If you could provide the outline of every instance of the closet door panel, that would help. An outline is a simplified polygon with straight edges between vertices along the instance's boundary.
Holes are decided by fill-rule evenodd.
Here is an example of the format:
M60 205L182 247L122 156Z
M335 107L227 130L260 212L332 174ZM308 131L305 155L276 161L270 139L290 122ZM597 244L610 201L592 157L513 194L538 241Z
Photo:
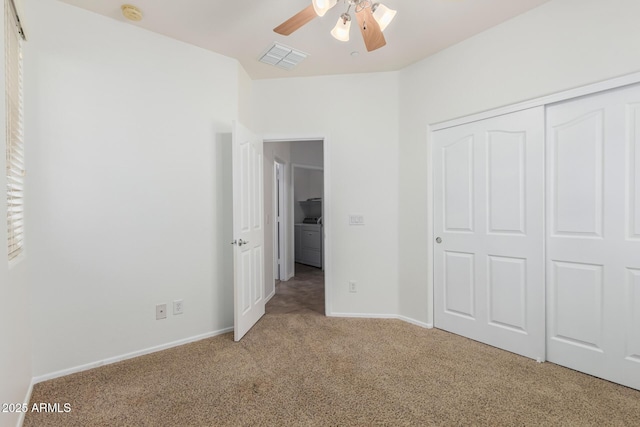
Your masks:
M628 199L627 208L628 237L631 239L640 239L640 103L633 103L628 105L628 117L629 139L627 147L628 171Z
M636 356L640 349L640 324L637 274L640 270L640 239L638 235L638 167L640 86L632 86L576 99L549 106L546 111L547 159L547 303L547 359L556 363L635 388L640 389L640 359Z
M552 207L551 225L555 235L578 236L602 238L603 186L603 110L598 110L583 115L554 127L550 153L552 181L550 200Z
M443 173L443 210L444 228L451 232L473 232L474 216L474 175L473 160L474 136L470 135L457 140L441 149Z
M625 310L627 314L627 329L625 339L625 351L624 355L626 360L640 364L640 269L627 269L627 291L629 298Z
M540 107L446 129L434 133L434 228L437 239L434 248L435 326L482 342L539 360L544 358L543 198L543 184L544 110Z
M519 235L526 235L526 132L506 132L492 131L487 133L487 159L488 165L487 169L488 199L488 233L503 233Z

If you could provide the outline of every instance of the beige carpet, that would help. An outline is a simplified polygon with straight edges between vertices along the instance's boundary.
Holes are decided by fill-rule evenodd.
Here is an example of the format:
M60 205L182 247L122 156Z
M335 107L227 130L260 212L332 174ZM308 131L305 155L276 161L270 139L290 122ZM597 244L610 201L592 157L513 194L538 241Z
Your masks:
M438 330L428 330L396 320L326 318L314 310L321 302L304 301L296 308L293 294L280 300L277 293L265 315L239 344L228 334L35 385L32 402L71 403L72 412L64 414L28 413L24 426L423 426L430 425L545 426L640 426L640 392L601 380L549 363L539 364L528 359ZM302 294L321 296L321 291L307 288L318 285L318 280L301 280L298 284ZM294 292L296 281L285 284L288 292Z

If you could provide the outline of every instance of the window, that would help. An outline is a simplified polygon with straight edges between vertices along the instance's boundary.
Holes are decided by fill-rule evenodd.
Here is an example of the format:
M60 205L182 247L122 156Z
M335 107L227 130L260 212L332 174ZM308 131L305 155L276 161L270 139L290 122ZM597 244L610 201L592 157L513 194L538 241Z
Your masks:
M24 37L16 11L12 0L5 0L5 70L6 114L6 154L8 249L9 261L24 253L24 155L23 120L22 79L22 49L21 42Z

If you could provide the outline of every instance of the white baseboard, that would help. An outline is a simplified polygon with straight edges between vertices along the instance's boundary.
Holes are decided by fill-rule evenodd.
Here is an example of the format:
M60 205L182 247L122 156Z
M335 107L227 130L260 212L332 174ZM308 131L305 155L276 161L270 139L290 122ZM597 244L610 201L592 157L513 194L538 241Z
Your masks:
M152 353L164 350L182 345L216 336L233 331L234 327L230 327L214 331L152 347L86 364L66 369L61 370L35 377L32 380L25 398L25 403L29 403L33 389L34 384L95 368ZM326 313L327 317L360 318L374 318L397 319L428 329L433 328L433 324L419 321L404 316L393 314L367 313ZM21 426L24 420L24 414L21 414L17 425ZM275 290L267 297L267 301L275 295Z
M433 324L419 321L405 316L398 315L397 318L406 322L412 324L428 329L432 329L433 328Z
M433 324L429 323L422 322L411 318L399 315L393 314L383 314L361 313L327 313L326 316L329 317L357 318L377 318L394 319L398 319L406 322L412 324L425 328L429 329L433 328Z
M392 319L396 319L399 317L394 314L388 314L356 313L338 313L332 312L334 313L326 313L327 317L332 317L355 318L375 318Z
M24 399L24 403L28 408L30 402L33 389L35 382L33 378L31 381L25 397ZM24 420L26 416L26 412L21 412L17 421L16 427L22 427Z
M265 299L265 303L268 303L272 297L273 298L275 295L275 286L274 289Z
M148 354L157 352L189 343L205 339L223 334L234 330L233 326L199 335L140 350L133 352L78 366L62 370L39 376L33 378L32 384L36 384L45 381L72 374L133 358Z

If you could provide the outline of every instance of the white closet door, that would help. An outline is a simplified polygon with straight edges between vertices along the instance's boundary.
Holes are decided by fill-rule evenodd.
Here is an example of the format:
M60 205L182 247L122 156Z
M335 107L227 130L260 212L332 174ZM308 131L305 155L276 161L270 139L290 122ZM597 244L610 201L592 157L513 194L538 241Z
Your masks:
M611 91L550 106L547 110L547 355L549 361L632 387L640 389L640 86Z
M433 152L434 174L434 231L437 238L434 247L434 306L436 327L535 359L545 360L543 247L544 109L539 107L434 132Z

